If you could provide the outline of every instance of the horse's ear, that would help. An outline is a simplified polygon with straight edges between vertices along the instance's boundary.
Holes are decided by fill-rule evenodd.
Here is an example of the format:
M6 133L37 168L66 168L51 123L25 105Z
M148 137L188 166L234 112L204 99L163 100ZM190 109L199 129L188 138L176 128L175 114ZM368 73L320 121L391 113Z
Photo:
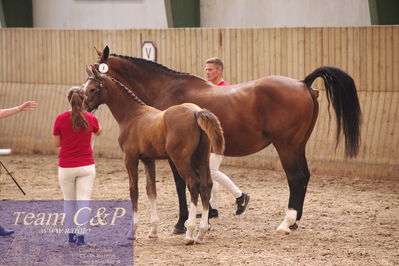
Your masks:
M101 58L102 58L103 61L106 61L108 59L109 55L109 48L110 47L106 46L103 51L102 54Z
M95 47L93 47L96 51L99 57L101 57L103 53Z
M93 76L94 75L93 72L89 66L86 66L86 71L89 76Z

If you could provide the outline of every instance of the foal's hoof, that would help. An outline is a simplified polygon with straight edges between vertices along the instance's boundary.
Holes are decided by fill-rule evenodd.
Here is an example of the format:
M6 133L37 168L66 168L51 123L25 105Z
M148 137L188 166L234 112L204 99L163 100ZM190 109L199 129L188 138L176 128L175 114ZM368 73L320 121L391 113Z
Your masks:
M157 234L149 233L148 236L149 239L158 239L158 235Z
M130 240L136 240L136 236L127 236L127 239Z
M185 234L186 232L186 227L184 226L181 227L176 225L173 229L171 233L172 234L176 235Z
M128 231L126 234L126 238L129 240L136 240L135 232L134 234L132 231Z
M203 244L205 242L203 237L202 239L199 237L198 236L195 240L195 244Z
M280 235L289 235L291 231L289 230L291 229L287 229L280 227L278 227L276 231L277 234Z
M184 241L185 244L188 245L193 245L194 243L194 239L190 238L185 238Z
M194 242L196 243L194 244L203 244L205 241L205 233L198 233L198 234L195 238ZM205 231L206 233L206 230Z
M290 226L289 227L290 230L294 230L298 229L298 226L296 222L295 224L294 224Z

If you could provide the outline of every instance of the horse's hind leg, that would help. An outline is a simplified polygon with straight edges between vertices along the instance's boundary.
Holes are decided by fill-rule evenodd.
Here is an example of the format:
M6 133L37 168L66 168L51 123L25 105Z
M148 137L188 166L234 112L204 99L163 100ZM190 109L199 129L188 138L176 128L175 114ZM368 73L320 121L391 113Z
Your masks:
M146 184L146 188L147 196L150 202L151 213L150 220L151 227L148 236L150 238L156 238L158 237L157 232L157 228L159 223L159 219L157 211L156 199L157 195L156 188L156 183L155 164L154 160L143 160L144 166L145 164L146 180L147 180Z
M275 145L278 152L284 169L287 176L290 191L290 195L289 199L288 208L286 215L283 221L277 229L277 234L288 234L291 232L290 227L296 230L296 222L302 214L303 205L307 187L310 175L309 176L309 171L304 169L304 163L306 160L303 153L299 151L293 147L286 146L282 147L277 145Z
M186 185L183 179L179 174L172 160L168 159L172 171L178 196L179 202L179 219L172 231L172 234L184 234L186 231L184 224L188 217L187 201L186 196Z
M290 234L291 229L297 229L297 221L301 220L303 209L304 201L308 183L310 178L310 174L305 155L305 147L315 125L317 118L319 109L319 105L316 98L312 95L313 105L313 110L308 110L311 117L308 126L306 121L301 121L297 126L294 134L288 133L288 135L278 137L279 141L273 143L279 154L280 159L287 176L290 192L290 194L287 213L284 220L277 229L277 233L282 234ZM302 139L298 141L298 138L303 134Z
M301 194L300 194L298 207L297 220L298 222L301 218L303 213L303 207L308 183L310 179L310 172L308 168L307 159L306 161L305 151L302 151L301 155L299 155L299 163L302 170L305 176L305 180L303 186L304 188ZM292 229L296 229L295 227Z
M309 127L298 149L296 154L298 159L298 163L304 175L303 188L300 193L298 197L298 203L297 216L296 220L298 221L302 218L303 210L304 201L307 189L307 186L310 178L310 174L305 153L306 145L311 134L313 130L318 116L319 110L319 105L317 101L317 97L313 96L312 95L314 104L313 116ZM290 226L290 229L297 229L297 225L296 223Z

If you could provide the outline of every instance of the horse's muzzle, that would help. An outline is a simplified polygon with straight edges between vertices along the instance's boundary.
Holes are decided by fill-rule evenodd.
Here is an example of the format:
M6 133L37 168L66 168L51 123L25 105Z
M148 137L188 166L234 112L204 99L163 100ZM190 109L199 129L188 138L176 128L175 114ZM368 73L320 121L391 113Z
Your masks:
M85 110L88 112L93 113L97 110L99 105L95 106L91 106L87 103L85 101L84 107L85 105Z

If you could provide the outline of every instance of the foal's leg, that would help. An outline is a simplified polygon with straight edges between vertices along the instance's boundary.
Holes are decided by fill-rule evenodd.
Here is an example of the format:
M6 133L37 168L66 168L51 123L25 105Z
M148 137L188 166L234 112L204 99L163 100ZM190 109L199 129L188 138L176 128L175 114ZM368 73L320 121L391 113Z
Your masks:
M151 226L150 231L148 235L149 238L156 238L158 237L157 233L157 229L159 222L159 218L157 212L156 198L157 194L156 189L156 183L155 176L156 178L155 169L155 164L154 160L143 160L144 166L145 164L146 178L147 182L146 183L146 189L148 198L150 202L151 212L150 222Z
M210 204L209 203L213 184L211 176L209 163L210 157L210 145L208 137L202 132L200 143L193 157L193 160L195 169L198 169L200 181L200 193L202 204L202 215L199 227L199 230L195 240L196 243L203 243L205 236L208 231L208 216Z
M199 170L200 171L199 176L200 174L200 192L203 210L202 211L202 215L199 227L199 231L196 237L195 242L198 243L203 243L204 241L205 236L208 230L209 225L208 224L208 219L209 208L210 204L209 204L212 187L212 181L209 166L209 160L207 160L207 161L203 163L206 165L201 166Z
M188 218L185 224L187 228L185 239L185 243L188 245L190 244L194 244L194 232L196 224L196 213L199 194L199 190L200 182L194 170L192 169L191 160L190 158L186 158L179 160L172 158L179 173L185 180L190 192L191 198L190 208Z
M282 223L278 227L276 232L279 234L288 234L291 232L290 227L293 229L296 229L296 222L298 219L298 214L302 215L302 211L306 190L310 175L307 173L305 174L301 163L304 157L302 157L303 154L293 147L287 147L289 146L281 147L277 146L276 148L278 152L284 169L287 176L290 191L290 195L289 199L288 208L286 215Z
M133 216L132 220L131 225L127 234L128 239L132 240L136 239L136 233L138 225L138 205L137 207L138 199L138 159L136 156L132 156L128 154L124 154L124 160L125 166L127 170L129 178L129 184L130 196L132 204L133 210Z
M191 181L187 181L191 184L188 185L191 197L189 216L188 220L186 222L187 231L186 233L185 242L187 245L192 244L195 242L194 237L194 232L196 225L196 217L197 207L199 195L199 181L197 177L195 176L190 176ZM207 220L207 216L205 216L206 222ZM207 221L206 224L207 226Z

